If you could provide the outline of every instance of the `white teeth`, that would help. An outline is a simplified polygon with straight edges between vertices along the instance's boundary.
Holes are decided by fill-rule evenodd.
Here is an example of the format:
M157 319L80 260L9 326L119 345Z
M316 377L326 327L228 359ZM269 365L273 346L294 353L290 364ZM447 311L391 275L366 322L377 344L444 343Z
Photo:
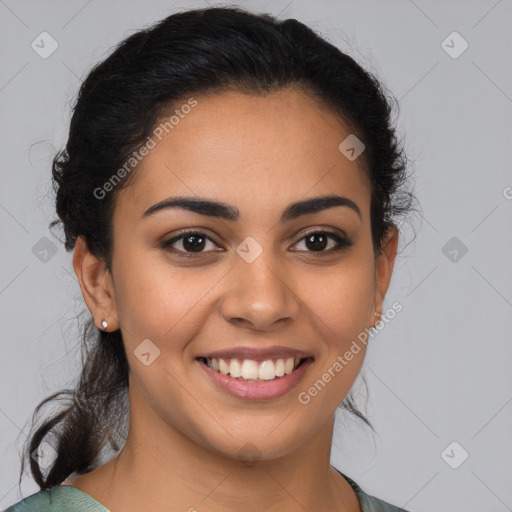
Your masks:
M245 359L242 364L242 375L244 379L257 379L259 374L258 366L257 362L253 360Z
M259 379L262 380L270 380L274 379L276 375L275 372L275 368L274 364L272 360L266 360L261 363L259 367Z
M260 362L254 360L233 358L227 362L221 358L206 358L206 364L214 370L219 372L224 375L229 375L233 378L255 380L272 380L278 377L282 377L286 374L291 374L300 363L301 359L297 358L282 358L275 360L270 359Z
M234 358L231 361L229 366L230 370L229 372L231 377L236 378L241 376L242 375L242 371L241 366L238 360Z
M275 376L280 377L284 376L285 372L285 363L283 359L278 359L275 364Z
M218 359L219 369L221 374L227 375L229 372L230 368L223 359Z

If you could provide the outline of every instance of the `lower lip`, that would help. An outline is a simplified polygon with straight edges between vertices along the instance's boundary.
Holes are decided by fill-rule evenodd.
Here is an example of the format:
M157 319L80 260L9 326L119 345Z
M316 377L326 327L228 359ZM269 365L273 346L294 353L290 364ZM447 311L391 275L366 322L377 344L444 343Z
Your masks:
M280 397L290 392L300 381L303 377L307 369L314 359L308 358L294 371L290 374L286 374L282 377L278 377L272 380L259 382L238 380L214 370L206 365L204 361L198 360L201 367L213 380L216 385L229 394L234 397L246 400L268 400Z

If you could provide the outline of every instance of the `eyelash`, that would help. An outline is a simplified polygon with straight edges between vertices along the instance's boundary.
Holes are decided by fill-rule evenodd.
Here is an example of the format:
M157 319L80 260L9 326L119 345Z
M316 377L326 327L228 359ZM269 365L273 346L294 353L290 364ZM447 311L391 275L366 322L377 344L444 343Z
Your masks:
M293 245L296 245L311 235L326 235L337 243L337 246L328 250L323 250L318 252L312 251L305 251L316 257L320 257L332 254L352 246L352 242L331 231L325 230L316 230L305 234ZM175 243L183 239L187 236L198 235L215 244L214 240L207 236L204 232L191 230L184 232L180 235L173 238L162 243L161 247L166 250ZM197 258L209 251L202 251L196 253L178 250L179 257L190 258Z

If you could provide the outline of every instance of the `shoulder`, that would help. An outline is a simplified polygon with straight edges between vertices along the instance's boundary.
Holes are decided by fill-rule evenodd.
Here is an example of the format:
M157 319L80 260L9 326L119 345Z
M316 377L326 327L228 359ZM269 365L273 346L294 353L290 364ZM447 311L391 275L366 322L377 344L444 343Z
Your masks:
M361 506L362 512L409 512L403 508L397 507L375 497L370 495L363 491L361 487L353 480L338 470L351 486L354 490L356 494L359 499Z
M110 511L91 497L76 488L67 486L56 486L48 490L42 490L33 494L10 506L3 512L108 512Z
M51 502L50 497L50 491L40 491L36 493L31 495L12 505L3 512L10 512L49 511L51 510L50 506Z

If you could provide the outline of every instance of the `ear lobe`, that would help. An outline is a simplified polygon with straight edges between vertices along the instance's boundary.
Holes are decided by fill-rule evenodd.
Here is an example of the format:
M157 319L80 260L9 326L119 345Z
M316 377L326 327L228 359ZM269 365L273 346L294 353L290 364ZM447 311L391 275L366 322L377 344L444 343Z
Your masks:
M99 258L90 252L82 235L77 240L73 256L73 267L77 276L83 296L89 310L99 329L102 329L101 323L102 319L106 319L110 328L115 331L119 326L115 300L115 296L110 273L106 267L104 260Z
M389 227L382 243L381 250L376 259L375 268L375 295L374 300L375 308L378 312L382 309L382 305L389 286L394 266L398 246L399 234L396 228L392 227Z

